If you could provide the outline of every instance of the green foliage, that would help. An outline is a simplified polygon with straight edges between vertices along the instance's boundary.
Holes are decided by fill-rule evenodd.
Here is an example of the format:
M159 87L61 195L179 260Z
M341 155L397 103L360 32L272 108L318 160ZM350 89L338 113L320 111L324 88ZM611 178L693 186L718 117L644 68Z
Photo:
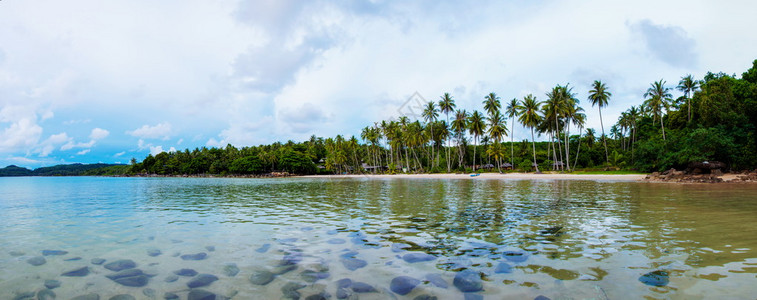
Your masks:
M9 176L103 176L122 175L128 172L129 166L125 165L111 164L101 164L79 164L57 165L49 167L44 167L32 170L11 165L4 168L0 169L0 177Z
M264 169L263 162L257 155L253 155L242 157L237 159L232 162L229 168L229 171L236 174L258 174L263 173Z

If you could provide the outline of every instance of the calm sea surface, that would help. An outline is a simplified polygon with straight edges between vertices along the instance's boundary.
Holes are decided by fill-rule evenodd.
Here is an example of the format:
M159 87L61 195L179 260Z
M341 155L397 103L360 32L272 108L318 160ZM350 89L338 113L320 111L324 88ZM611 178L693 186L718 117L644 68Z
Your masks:
M708 299L753 299L757 293L757 185L691 185L565 180L330 179L316 178L269 179L124 178L74 177L70 178L0 178L0 299L11 299L40 292L48 283L59 300L95 293L102 299L125 293L140 299L164 299L168 292L187 300L191 287L234 299L324 298L375 299L412 299L423 295L447 299L503 299L533 299L541 295L553 299L637 299L641 298ZM127 268L127 274L113 276L118 268ZM180 277L173 272L190 268L203 276L185 270Z

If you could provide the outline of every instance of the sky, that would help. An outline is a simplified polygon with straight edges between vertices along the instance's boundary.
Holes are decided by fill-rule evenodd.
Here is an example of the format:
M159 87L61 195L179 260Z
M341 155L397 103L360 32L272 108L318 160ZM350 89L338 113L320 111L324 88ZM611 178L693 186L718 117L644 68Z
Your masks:
M593 80L605 81L613 96L602 112L606 132L624 110L641 103L648 84L663 78L671 88L687 73L700 79L709 71L740 75L757 59L757 41L751 33L757 26L757 1L345 1L228 1L208 0L198 1L0 0L0 166L12 164L31 168L68 163L128 163L131 158L142 159L149 154L201 147L246 146L308 139L312 135L327 137L359 135L363 127L404 115L414 116L412 103L437 100L448 91L461 109L484 111L482 103L486 94L494 91L504 102L531 94L544 101L546 92L556 85L569 83L587 114L587 127L601 131L598 111L586 98ZM511 129L515 141L531 138L525 129L518 125Z

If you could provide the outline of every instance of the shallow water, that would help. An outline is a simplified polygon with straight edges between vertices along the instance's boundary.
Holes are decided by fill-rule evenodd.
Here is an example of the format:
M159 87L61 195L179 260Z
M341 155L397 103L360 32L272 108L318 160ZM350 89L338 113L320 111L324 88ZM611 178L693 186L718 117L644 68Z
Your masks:
M444 299L462 299L464 295L453 279L465 269L482 279L481 290L473 293L488 299L531 299L541 295L554 299L705 298L734 299L755 297L757 270L757 185L690 185L568 180L321 179L311 178L267 179L125 178L74 177L70 178L0 178L0 299L10 299L42 289L45 280L58 280L62 284L53 290L59 300L96 292L102 300L118 294L130 294L141 300L152 292L160 300L167 291L187 299L189 276L166 282L176 269L188 268L220 278L201 289L236 299L278 299L284 295L305 297L321 293L334 299L347 292L362 299L413 298L424 294ZM127 287L104 277L115 272L90 262L95 257L111 262L130 258L150 278L145 287ZM249 278L262 270L279 271L283 265L294 269L261 286L251 283ZM417 286L402 296L390 284L397 276L407 276L420 280ZM667 283L656 286L644 284L639 277L656 270L669 275ZM337 281L344 278L370 285L376 291L358 294L358 286L339 291ZM42 250L65 250L68 254L44 256L46 263L35 267L26 261L42 254ZM89 275L69 278L61 273L87 266ZM183 260L180 255L206 253L205 260ZM449 286L440 288L426 277L430 274ZM226 264L235 263L240 272L232 277ZM408 262L414 255L427 261Z

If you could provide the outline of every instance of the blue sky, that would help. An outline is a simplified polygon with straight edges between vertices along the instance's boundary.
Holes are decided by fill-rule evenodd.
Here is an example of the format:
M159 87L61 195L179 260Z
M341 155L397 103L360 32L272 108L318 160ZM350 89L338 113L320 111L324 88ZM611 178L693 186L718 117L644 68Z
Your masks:
M128 162L159 151L231 144L242 146L290 140L302 141L311 136L359 135L360 129L376 121L397 117L404 102L416 92L427 100L437 100L444 92L451 92L460 108L482 110L481 100L490 92L495 92L505 101L532 93L540 100L553 85L571 83L588 114L587 126L599 129L598 113L584 98L593 80L602 79L614 94L603 116L606 125L614 123L620 112L643 101L642 95L651 82L664 78L672 88L685 73L700 78L709 70L741 75L757 57L757 40L750 37L751 29L757 28L757 1L668 1L412 1L86 1L0 0L0 166L14 164L33 168L62 163ZM523 127L515 126L515 140L529 138Z

